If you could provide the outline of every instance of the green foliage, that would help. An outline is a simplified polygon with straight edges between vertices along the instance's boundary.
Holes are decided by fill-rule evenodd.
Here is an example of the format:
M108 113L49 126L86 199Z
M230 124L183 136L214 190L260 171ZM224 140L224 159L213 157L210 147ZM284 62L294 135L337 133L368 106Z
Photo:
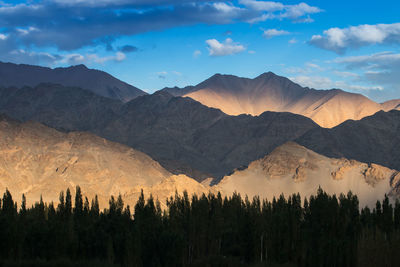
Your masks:
M187 193L169 198L165 212L160 207L160 203L151 196L146 201L142 192L131 216L130 206L125 207L122 196L110 197L109 208L100 213L97 196L90 202L86 197L83 201L81 189L77 186L73 208L71 191L61 192L58 205L44 203L42 199L30 208L26 208L26 199L23 194L19 211L9 191L5 192L0 203L0 266L7 266L398 266L397 253L400 248L400 202L396 201L394 208L386 195L382 202L378 201L373 210L366 207L360 210L357 197L350 192L346 195L330 196L320 188L316 195L302 201L298 193L286 198L282 195L269 201L256 197L251 200L236 193L223 199L220 193L189 197Z

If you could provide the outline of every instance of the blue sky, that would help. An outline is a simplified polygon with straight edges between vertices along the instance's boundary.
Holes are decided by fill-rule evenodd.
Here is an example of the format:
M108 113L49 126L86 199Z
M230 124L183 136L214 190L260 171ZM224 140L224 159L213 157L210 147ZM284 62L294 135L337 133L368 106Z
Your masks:
M0 1L0 61L34 64L52 67L82 64L109 72L118 78L149 92L168 86L183 86L198 83L216 73L232 74L245 77L255 77L264 72L271 71L289 78L302 85L320 89L338 88L364 94L377 101L400 97L400 2L384 0L322 1L279 1L275 2L256 0L217 1L163 0L30 0L26 1Z

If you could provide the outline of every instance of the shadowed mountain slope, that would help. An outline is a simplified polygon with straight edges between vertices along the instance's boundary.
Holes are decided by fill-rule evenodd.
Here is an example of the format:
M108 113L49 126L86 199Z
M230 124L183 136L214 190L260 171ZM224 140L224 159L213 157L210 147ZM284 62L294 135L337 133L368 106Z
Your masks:
M64 86L79 87L89 90L99 95L124 101L128 101L138 96L145 95L146 93L137 88L119 80L105 72L93 69L88 69L86 66L82 65L73 66L65 68L57 68L53 69L49 68L31 65L7 63L0 62L0 87L16 87L20 88L26 86L34 87L42 83L49 83L60 84Z
M88 131L92 129L104 127L119 111L123 104L121 101L99 96L89 91L74 87L65 87L60 85L50 84L41 84L33 88L29 87L17 88L0 88L0 112L7 114L12 117L22 121L32 120L37 121L61 130L71 130Z
M329 157L343 157L351 159L355 159L362 162L380 164L395 169L400 170L400 111L394 110L387 112L380 111L371 116L365 118L359 121L347 121L338 126L331 129L324 129L320 128L311 130L303 136L296 140L296 142L316 152Z
M253 160L268 153L277 146L302 135L310 129L317 127L311 120L295 114L266 112L257 117L247 115L235 116L229 116L216 109L211 109L189 98L174 97L164 92L138 98L125 105L119 118L112 121L105 129L98 133L112 140L116 140L145 152L158 161L169 170L176 170L198 178L215 177L220 177L239 166L246 165ZM192 172L188 168L193 168L201 173Z
M266 111L285 112L289 112L302 115L310 118L323 127L333 127L349 119L353 119L357 120L373 114L382 109L387 110L395 108L400 100L396 100L391 103L378 104L364 96L359 94L349 93L338 89L326 90L317 90L302 87L288 79L269 72L261 75L253 79L243 78L231 75L225 75L217 74L195 86L189 86L179 90L179 87L162 89L175 95L188 96L210 107L219 108L224 112L231 115L245 114L258 115Z

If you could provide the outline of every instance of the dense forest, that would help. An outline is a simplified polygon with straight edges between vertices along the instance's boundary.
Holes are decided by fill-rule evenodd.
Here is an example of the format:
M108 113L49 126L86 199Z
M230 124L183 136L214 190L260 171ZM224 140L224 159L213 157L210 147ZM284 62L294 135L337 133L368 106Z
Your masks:
M108 208L100 212L97 198L91 201L83 197L78 186L75 197L69 190L60 193L59 204L45 203L41 200L28 209L24 195L19 206L7 190L0 202L0 266L400 266L400 261L397 254L400 249L400 202L396 201L393 207L387 196L371 210L367 207L360 210L357 197L350 192L346 195L330 196L321 189L312 197L302 200L299 194L286 198L282 195L269 201L256 198L250 200L237 194L227 197L213 194L189 197L186 193L167 200L167 210L162 210L158 201L151 197L146 200L142 194L132 211L129 206L125 207L122 197L111 197Z

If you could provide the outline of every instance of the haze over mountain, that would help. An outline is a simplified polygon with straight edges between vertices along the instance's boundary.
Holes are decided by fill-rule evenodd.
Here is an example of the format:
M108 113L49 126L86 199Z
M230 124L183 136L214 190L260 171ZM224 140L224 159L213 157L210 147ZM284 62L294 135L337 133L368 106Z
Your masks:
M343 157L357 160L363 162L380 164L393 169L400 170L400 111L396 110L385 112L382 111L358 121L347 121L338 126L331 129L324 129L320 128L311 130L297 140L298 143L316 152L329 157Z
M101 207L106 207L111 196L121 194L126 202L132 207L136 202L142 188L146 195L152 194L165 204L166 197L174 195L176 191L180 193L186 190L191 193L207 193L210 189L183 175L174 176L145 154L131 148L107 140L88 133L80 132L62 133L35 122L21 123L0 114L0 152L1 156L0 167L0 190L4 192L7 187L19 200L23 192L26 196L28 204L32 204L42 196L45 202L58 201L59 193L69 187L74 192L76 184L80 186L84 195L91 199L98 195Z
M353 194L357 195L361 206L367 205L371 207L386 194L395 197L399 195L400 183L400 172L375 164L368 164L343 158L339 159L330 158L320 155L293 142L289 142L277 148L268 155L251 163L246 169L235 171L232 175L224 177L215 188L229 195L235 191L250 197L258 195L263 198L271 199L282 193L286 196L298 193L303 197L308 197L316 192L319 186L328 193L338 195L342 193L346 193L351 190Z
M68 88L57 85L43 84L33 88L10 88L0 90L0 111L20 120L35 120L54 128L69 131L89 131L108 139L125 144L144 152L159 162L170 171L177 174L183 173L201 180L208 177L221 177L238 167L249 163L265 155L281 144L299 137L309 130L318 126L309 119L296 114L267 112L257 117L248 115L234 116L229 116L216 109L209 108L189 98L175 97L165 92L139 97L125 104L121 102L99 96L88 91L77 88Z
M42 83L49 83L60 84L65 86L78 87L89 90L99 95L124 101L128 101L138 96L148 94L143 91L133 86L121 81L107 73L99 70L89 69L84 65L78 65L65 68L57 68L53 69L45 67L31 65L7 63L0 62L0 87L16 87L20 88L26 86L34 87Z
M232 115L247 114L258 115L266 111L285 112L289 112L302 115L312 119L322 127L331 128L349 119L358 120L362 118L373 114L380 110L387 110L399 108L400 100L389 101L382 104L377 103L360 94L350 93L338 89L324 90L318 90L302 87L287 78L269 72L261 75L253 79L243 78L231 75L225 75L217 74L195 86L189 86L181 89L176 87L162 89L176 96L186 96L194 99L207 106L221 109L225 113Z

